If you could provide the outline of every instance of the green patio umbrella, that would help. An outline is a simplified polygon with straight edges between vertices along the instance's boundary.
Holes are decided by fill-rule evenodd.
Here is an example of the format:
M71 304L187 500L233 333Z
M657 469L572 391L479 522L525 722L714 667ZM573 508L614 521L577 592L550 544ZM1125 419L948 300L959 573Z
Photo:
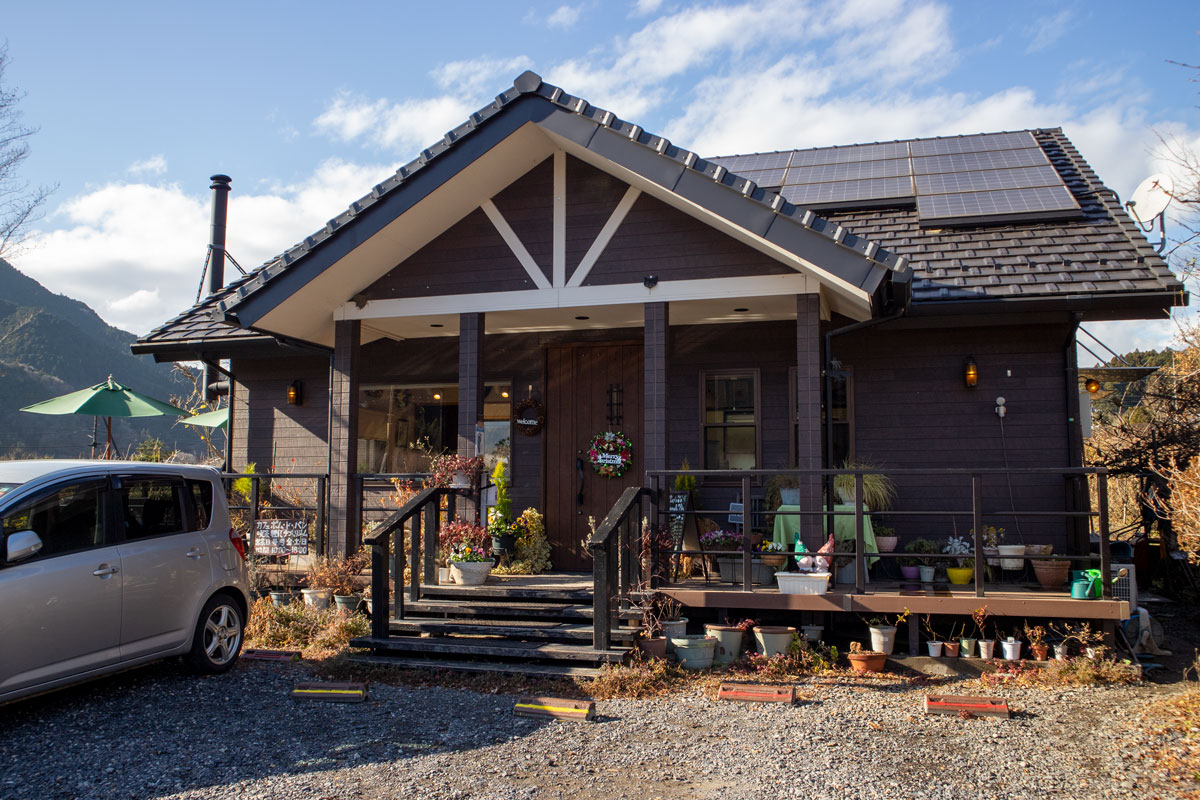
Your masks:
M178 416L186 414L184 410L139 393L117 383L110 375L106 381L85 389L74 392L25 407L21 411L51 415L91 415L97 417L106 417L106 446L102 457L111 459L112 453L111 417L138 417L172 415Z
M227 428L229 417L229 412L228 407L214 411L196 415L180 420L183 424L216 429L223 429Z

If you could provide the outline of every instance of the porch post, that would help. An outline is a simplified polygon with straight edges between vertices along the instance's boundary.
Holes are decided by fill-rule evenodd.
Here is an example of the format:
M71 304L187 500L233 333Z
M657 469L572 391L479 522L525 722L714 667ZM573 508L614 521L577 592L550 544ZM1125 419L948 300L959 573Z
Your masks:
M476 455L476 427L483 415L483 359L484 313L464 313L460 315L459 334L459 364L457 453L461 456L472 457ZM468 517L476 512L471 501L460 501L464 503L462 509Z
M327 550L329 556L348 554L358 546L361 533L356 477L358 464L358 412L359 358L361 339L361 323L357 320L335 320L334 349L331 365L330 421L329 441L330 455L329 504Z
M668 469L667 382L668 336L668 303L664 302L644 303L644 352L643 455L644 471Z
M822 469L821 392L822 383L820 347L820 304L818 294L797 295L796 335L797 347L796 393L798 431L797 450L797 466L801 469ZM821 478L813 475L800 479L801 507L803 511L817 511L821 509ZM806 515L801 518L802 537L810 547L820 542L821 517Z

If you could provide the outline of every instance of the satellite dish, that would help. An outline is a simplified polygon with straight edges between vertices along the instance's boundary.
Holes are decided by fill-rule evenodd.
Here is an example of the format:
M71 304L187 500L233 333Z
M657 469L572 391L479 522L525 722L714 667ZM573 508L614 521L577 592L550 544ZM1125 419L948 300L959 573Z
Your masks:
M1174 189L1171 177L1163 172L1151 176L1141 182L1126 205L1133 218L1147 231L1151 229L1156 218L1163 214L1170 203Z

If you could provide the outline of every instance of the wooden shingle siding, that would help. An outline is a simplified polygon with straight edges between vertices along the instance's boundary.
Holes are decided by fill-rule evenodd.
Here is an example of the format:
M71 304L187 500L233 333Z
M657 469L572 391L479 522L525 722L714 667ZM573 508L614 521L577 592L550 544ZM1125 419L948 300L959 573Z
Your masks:
M654 274L662 281L794 273L790 268L643 193L637 199L629 213L585 281L583 285L605 285L641 282L644 276Z
M238 471L252 461L260 472L272 467L278 472L325 473L328 461L327 447L329 366L328 358L306 358L235 360L231 369L237 379L234 392L233 467ZM287 405L286 385L297 379L303 383L303 405Z
M492 201L549 281L552 277L552 246L553 158L548 158L495 196Z
M536 288L534 283L484 212L477 209L377 280L363 292L367 299L384 299L524 290Z
M567 193L566 198L566 275L569 279L628 189L628 185L610 175L575 158L568 156L566 160Z

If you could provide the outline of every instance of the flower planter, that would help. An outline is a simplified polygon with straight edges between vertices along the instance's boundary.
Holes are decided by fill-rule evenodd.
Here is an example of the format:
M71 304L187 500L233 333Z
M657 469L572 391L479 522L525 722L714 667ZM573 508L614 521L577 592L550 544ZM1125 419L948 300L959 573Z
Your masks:
M451 576L455 584L470 586L484 584L495 563L494 559L480 562L464 562L454 561L450 562Z
M1025 556L1040 556L1051 555L1053 551L1053 545L1037 544L1038 545L1028 544L1025 547Z
M667 655L667 649L668 641L666 637L660 636L649 638L639 638L637 641L637 648L647 657L652 658L665 659Z
M801 504L801 490L798 488L780 488L781 505L788 505L797 506Z
M1069 649L1067 643L1062 643L1054 645L1054 659L1060 661L1066 661L1069 657Z
M1022 642L1017 640L1002 640L1001 643L1004 660L1017 661L1021 660Z
M1000 561L998 557L1000 551L995 547L985 547L982 549L986 559L986 564L990 566L1000 566Z
M934 580L935 572L936 568L932 566L918 566L920 582L925 583L932 583Z
M501 534L503 535L491 537L493 555L498 553L503 554L510 554L515 552L516 538L515 534Z
M920 569L916 566L901 566L900 568L902 577L906 580L915 581L919 579Z
M787 561L788 557L786 554L773 554L769 555L765 554L759 557L763 564L770 568L777 569L784 567Z
M973 638L965 637L960 639L960 643L961 647L960 652L961 656L965 658L974 658L976 654L977 639Z
M824 630L823 625L803 625L802 630L806 640L810 642L820 642Z
M1046 661L1048 654L1048 645L1044 644L1031 644L1030 647L1035 660L1040 661Z
M797 632L794 627L780 626L755 626L754 633L756 652L769 657L787 653Z
M956 641L952 642L947 641L943 643L943 655L946 657L958 657L960 652L960 643Z
M927 641L928 656L933 657L941 657L943 653L943 648L944 642Z
M780 594L799 594L816 595L825 594L829 583L830 573L826 572L803 573L777 572L775 576L779 586Z
M671 642L678 661L683 668L691 670L707 669L712 666L717 645L717 641L714 637L702 635L687 635L680 637L672 637Z
M737 584L742 584L743 566L743 561L741 557L719 557L718 562L721 581ZM768 584L772 582L776 571L759 558L753 558L752 563L752 583L757 584Z
M303 600L305 605L319 610L328 608L332 597L332 590L324 589L302 589Z
M1060 589L1065 586L1070 563L1066 561L1031 559L1036 578L1042 587L1050 589Z
M686 636L687 618L682 618L678 620L663 621L661 624L663 635L666 639L666 650L667 654L674 654L674 649L671 640L677 637Z
M954 585L966 585L971 583L974 576L974 570L966 567L948 567L946 571L950 583Z
M734 626L710 625L705 626L705 633L716 640L716 650L712 660L712 665L726 665L734 662L740 657L745 632L740 628Z
M339 612L352 613L356 611L362 599L361 594L352 594L350 595L334 595L333 599Z
M1023 556L1025 552L1025 545L1000 545L998 548L999 553L1002 557L1000 560L1000 565L1003 570L1015 571L1023 569L1024 565L1024 561Z
M883 672L886 663L887 655L883 653L849 653L848 657L852 671L863 673L872 672Z
M893 552L898 544L899 536L876 536L876 544L878 552Z
M289 591L271 591L269 594L272 604L279 606L289 605L294 599L294 594Z
M896 630L896 626L869 626L870 637L871 641L871 650L883 653L885 655L891 655L894 649Z
M980 639L977 643L979 648L980 657L984 659L992 659L994 656L994 651L995 641L993 640Z

